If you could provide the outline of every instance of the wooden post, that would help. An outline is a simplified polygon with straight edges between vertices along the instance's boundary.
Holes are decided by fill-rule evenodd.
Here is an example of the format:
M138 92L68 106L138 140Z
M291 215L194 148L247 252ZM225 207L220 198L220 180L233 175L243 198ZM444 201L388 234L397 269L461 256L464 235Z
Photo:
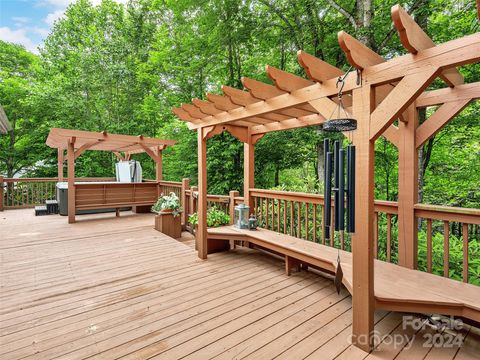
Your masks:
M407 110L406 122L399 121L399 139L398 154L399 158L398 181L398 264L405 267L413 269L417 268L417 248L418 244L417 231L417 224L414 212L414 206L418 201L418 154L415 141L416 134L416 130L418 126L418 111L413 104Z
M159 146L157 149L156 169L156 181L161 181L163 177L163 171L162 166L163 168L162 151L162 150Z
M233 224L234 218L235 199L235 197L237 197L239 196L239 192L237 191L233 191L233 190L229 192L229 208L230 224Z
M204 131L202 127L197 130L198 140L198 210L197 208L198 216L198 227L196 235L196 240L199 258L203 259L207 259L207 182L206 155L207 146L206 139L203 135Z
M190 179L188 178L184 178L182 179L181 198L181 202L183 209L182 213L181 214L181 220L182 230L185 230L187 222L188 212L188 208L186 192L190 187Z
M364 351L370 351L373 346L374 314L374 271L373 242L374 194L374 141L370 140L370 117L374 101L374 91L370 85L364 83L363 87L353 91L353 108L354 116L358 122L358 128L355 133L356 157L356 200L355 219L356 223L355 232L352 236L352 245L353 265L352 269L353 277L353 295L352 306L353 310L352 337L353 343Z
M4 211L4 177L2 176L0 176L0 211Z
M67 152L68 170L67 175L68 173L68 223L75 223L75 210L76 212L75 199L75 157L74 148L75 138L71 138L68 142Z
M251 133L249 128L248 132L247 141L244 145L244 203L248 206L254 205L253 204L250 194L250 189L254 188L254 171L255 171L254 167L255 162L254 160L255 150L255 146L253 143Z
M64 159L64 149L59 148L57 149L58 151L58 180L59 182L63 182L64 180L64 171L63 167Z

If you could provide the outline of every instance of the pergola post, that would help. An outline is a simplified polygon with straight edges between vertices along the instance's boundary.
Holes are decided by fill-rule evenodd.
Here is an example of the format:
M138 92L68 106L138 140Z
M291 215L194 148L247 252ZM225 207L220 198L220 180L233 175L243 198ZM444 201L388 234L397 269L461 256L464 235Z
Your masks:
M68 223L74 223L75 221L75 188L75 149L74 151L75 138L73 137L68 140L67 146L68 176Z
M197 202L198 226L196 236L196 242L198 253L198 257L202 259L207 259L207 244L208 246L207 237L207 166L206 162L207 140L206 135L204 138L204 129L200 127L197 131L198 143L197 142L198 150L198 198Z
M405 122L399 121L398 172L398 264L405 267L413 269L417 268L417 225L414 210L414 206L418 201L418 153L415 141L416 134L416 130L418 126L418 111L414 104L407 108Z
M161 147L158 147L156 152L157 157L155 163L156 161L156 181L161 181L163 177L163 168L162 170L163 164L162 155L162 151Z
M353 113L358 122L358 127L354 139L356 147L356 186L355 201L356 205L355 214L355 232L352 236L352 250L353 266L352 270L353 280L353 295L352 306L353 310L352 339L354 344L365 351L371 351L373 344L374 316L375 301L374 296L374 271L373 238L374 196L374 146L375 140L370 139L370 116L375 103L373 87L365 83L362 88L353 90Z
M64 171L63 167L64 159L64 149L60 148L57 149L58 154L58 158L57 162L58 168L58 180L59 182L63 182L64 180Z
M244 202L248 207L253 205L252 199L250 195L250 189L254 188L254 183L255 161L255 147L249 127L247 138L247 142L244 143Z

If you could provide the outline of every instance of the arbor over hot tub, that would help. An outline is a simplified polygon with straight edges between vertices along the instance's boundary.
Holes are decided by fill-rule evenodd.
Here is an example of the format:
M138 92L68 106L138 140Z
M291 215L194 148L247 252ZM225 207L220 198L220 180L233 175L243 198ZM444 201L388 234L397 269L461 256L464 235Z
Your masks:
M160 194L159 182L162 178L162 151L167 147L175 144L175 140L164 140L139 136L112 134L105 132L98 132L53 128L50 132L46 142L48 146L58 149L58 180L62 182L64 178L63 167L65 156L65 150L67 150L68 175L68 219L69 223L75 222L75 214L77 209L118 208L129 206L150 206L154 204ZM129 160L133 154L145 152L156 162L156 181L140 183L119 183L75 184L75 161L81 154L88 150L112 151L119 160Z

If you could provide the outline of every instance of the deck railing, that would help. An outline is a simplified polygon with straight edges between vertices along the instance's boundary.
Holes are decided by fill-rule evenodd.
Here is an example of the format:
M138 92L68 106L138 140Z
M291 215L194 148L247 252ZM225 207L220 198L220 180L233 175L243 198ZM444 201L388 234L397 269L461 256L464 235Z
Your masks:
M443 276L447 277L460 278L465 282L469 282L470 278L470 273L469 269L470 259L472 260L472 268L476 269L476 278L472 279L475 283L480 284L480 266L479 257L480 253L479 249L480 235L479 231L480 219L480 209L473 209L422 204L415 204L415 214L417 218L422 219L421 224L422 230L424 229L425 237L419 237L419 265L427 271L442 275L441 270L443 266ZM461 264L461 271L458 269Z
M56 183L58 182L58 178L6 178L0 177L0 210L4 209L27 208L33 207L37 205L44 204L46 200L52 199L56 199ZM77 178L76 181L88 182L99 181L114 181L116 178L100 177L93 177L89 178Z
M415 215L418 220L418 269L456 279L479 284L480 262L480 209L470 209L431 205L417 204L415 208ZM249 192L252 199L252 212L256 214L260 227L349 251L351 251L351 238L349 234L336 232L334 237L326 240L324 228L324 199L322 195L306 193L253 189ZM398 264L398 202L376 200L374 204L374 255L377 259ZM4 200L0 203L5 208L31 207L55 196L55 188L56 178L18 179L0 178L0 197ZM175 192L180 199L183 207L182 224L185 228L192 229L187 218L197 211L197 187L191 186L187 178L181 182L160 181L160 193ZM233 219L234 207L245 200L237 191L230 191L229 195L208 195L206 204L209 208L214 206L228 214ZM81 178L80 181L108 181L112 178Z

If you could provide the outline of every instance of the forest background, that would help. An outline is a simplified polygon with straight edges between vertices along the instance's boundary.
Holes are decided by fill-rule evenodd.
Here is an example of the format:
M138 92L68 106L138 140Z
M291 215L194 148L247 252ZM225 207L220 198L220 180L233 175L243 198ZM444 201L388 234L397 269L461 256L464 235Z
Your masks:
M296 59L297 50L303 50L345 70L349 67L337 42L337 31L344 30L355 36L384 57L389 58L405 53L392 24L389 10L398 0L131 0L124 5L108 0L95 7L87 0L79 0L69 6L62 18L57 20L37 55L28 52L21 46L0 41L0 102L14 128L9 135L0 137L0 174L9 177L17 176L32 177L56 176L56 152L44 144L50 128L58 127L176 139L178 143L164 152L164 179L179 180L188 176L195 185L197 178L196 135L172 114L171 108L196 98L204 99L207 92L220 93L221 84L242 88L241 77L246 76L268 82L264 69L267 64L305 77ZM420 150L419 177L420 202L465 207L480 208L480 148L479 105L473 103ZM256 146L256 186L260 188L277 188L296 191L319 192L322 187L322 142L326 135L316 127L267 134ZM440 43L479 31L474 0L411 0L399 2L435 41ZM226 132L210 140L208 146L208 193L225 194L230 190L242 190L243 146ZM377 199L397 200L398 151L383 137L376 142L375 187ZM116 159L111 153L87 152L76 162L78 176L112 176ZM461 68L466 82L480 81L479 64ZM146 177L154 177L153 163L145 156L139 155ZM436 81L431 88L445 86Z

